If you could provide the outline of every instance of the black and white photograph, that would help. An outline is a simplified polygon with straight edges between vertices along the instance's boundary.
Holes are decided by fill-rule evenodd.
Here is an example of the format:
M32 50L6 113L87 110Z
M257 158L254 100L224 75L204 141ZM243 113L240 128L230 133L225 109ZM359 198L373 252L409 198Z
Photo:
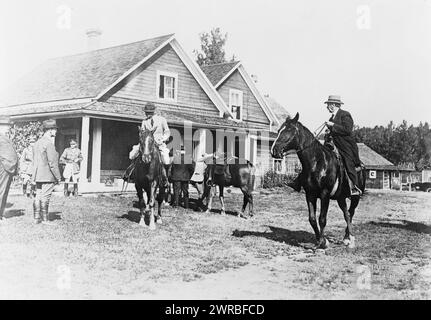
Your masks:
M88 0L1 0L0 5L0 300L110 300L181 301L159 309L162 315L199 318L212 315L242 315L259 320L269 312L262 300L431 300L431 0L289 0ZM193 301L225 301L199 308Z

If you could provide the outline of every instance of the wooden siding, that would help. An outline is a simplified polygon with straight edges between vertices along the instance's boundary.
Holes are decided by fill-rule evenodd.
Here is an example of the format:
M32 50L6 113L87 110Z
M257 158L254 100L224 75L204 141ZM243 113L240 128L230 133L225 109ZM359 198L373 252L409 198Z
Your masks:
M154 57L147 62L125 83L120 84L116 90L108 100L125 99L136 101L147 101L160 102L161 107L167 111L181 111L189 113L197 112L206 114L210 116L219 116L219 111L184 64L169 44ZM163 100L159 100L156 87L157 85L157 71L163 71L178 74L178 83L177 102Z
M269 120L250 89L240 73L237 69L228 79L223 82L217 90L225 102L228 107L229 105L229 89L235 89L243 91L243 121L253 122L258 123L269 125L270 121Z

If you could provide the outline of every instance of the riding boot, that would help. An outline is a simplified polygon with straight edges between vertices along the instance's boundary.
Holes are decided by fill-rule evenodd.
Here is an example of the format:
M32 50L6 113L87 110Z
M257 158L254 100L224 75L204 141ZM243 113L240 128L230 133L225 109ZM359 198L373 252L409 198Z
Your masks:
M300 175L298 175L293 181L288 183L288 186L294 189L295 191L300 192L301 190L301 182Z
M41 209L42 219L42 223L46 225L53 225L53 223L49 221L49 201L41 201Z
M64 196L68 197L69 196L68 183L65 182L64 185Z
M161 181L162 183L162 187L167 188L168 188L169 184L167 173L166 167L164 164L162 167L161 174L162 172L162 177Z
M23 184L22 188L22 192L25 197L27 193L27 184Z
M189 209L189 198L188 197L184 197L184 207L185 209Z
M74 183L73 196L77 197L78 195L78 184L76 183Z
M35 199L33 202L33 206L34 218L36 224L42 223L41 222L41 203L40 201Z

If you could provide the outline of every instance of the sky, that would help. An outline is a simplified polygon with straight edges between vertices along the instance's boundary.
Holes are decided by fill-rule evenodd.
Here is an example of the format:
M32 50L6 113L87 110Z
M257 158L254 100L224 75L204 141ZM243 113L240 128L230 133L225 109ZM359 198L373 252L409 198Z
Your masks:
M248 73L257 75L259 88L262 94L268 94L286 107L290 114L300 113L300 122L313 130L330 117L323 103L331 93L341 95L345 109L351 113L356 125L363 126L387 125L391 120L399 124L403 119L416 126L421 121L431 123L431 0L326 0L289 1L283 0L96 0L0 0L0 102L8 86L47 59L87 51L86 30L94 27L102 29L101 47L108 47L172 33L187 52L193 57L193 50L200 48L199 33L218 27L228 34L226 49L228 57L233 55L242 62Z

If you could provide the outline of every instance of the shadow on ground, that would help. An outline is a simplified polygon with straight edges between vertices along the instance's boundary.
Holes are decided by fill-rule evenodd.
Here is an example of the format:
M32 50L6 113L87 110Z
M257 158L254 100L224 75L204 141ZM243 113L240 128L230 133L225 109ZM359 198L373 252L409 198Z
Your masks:
M25 215L25 210L23 209L12 209L14 210L9 210L5 211L4 216L5 218L9 218L22 216Z
M247 236L262 237L274 241L285 243L290 245L304 248L311 244L315 243L315 235L306 231L302 231L290 230L282 228L272 226L268 226L271 232L244 231L234 230L232 236L241 238Z
M385 221L378 222L370 221L369 224L381 227L390 228L395 228L402 229L419 233L431 234L431 226L423 224L424 223L413 222L405 220L399 220L400 223L385 222Z

